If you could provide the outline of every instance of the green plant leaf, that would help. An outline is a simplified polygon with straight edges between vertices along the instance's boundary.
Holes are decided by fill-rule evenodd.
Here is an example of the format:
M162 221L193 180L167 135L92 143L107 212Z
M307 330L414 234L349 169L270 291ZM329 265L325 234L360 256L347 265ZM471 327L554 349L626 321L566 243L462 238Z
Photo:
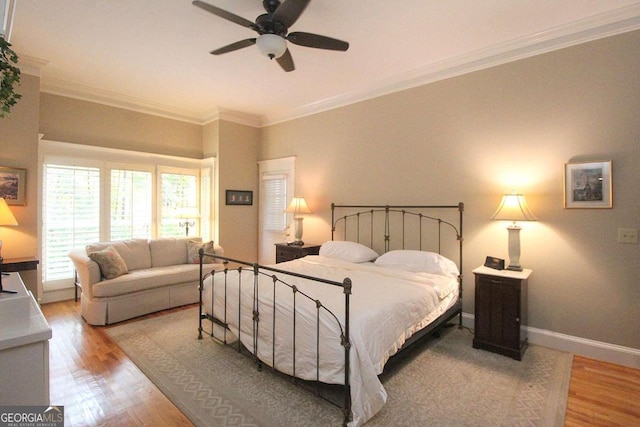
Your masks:
M23 95L14 92L16 88L20 83L20 70L17 66L18 56L11 48L11 44L0 35L0 118L9 116L11 109Z

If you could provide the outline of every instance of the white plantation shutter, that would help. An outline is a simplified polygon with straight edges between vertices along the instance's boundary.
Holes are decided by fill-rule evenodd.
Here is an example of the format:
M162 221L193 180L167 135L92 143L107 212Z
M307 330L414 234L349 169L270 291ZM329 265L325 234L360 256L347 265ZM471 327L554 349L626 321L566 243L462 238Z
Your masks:
M71 250L100 240L100 170L96 168L45 164L43 184L44 188L43 213L43 282L73 277L73 266L67 254Z
M162 220L161 218L160 236L165 237L181 237L185 236L186 229L180 226L180 215L183 210L192 208L199 212L199 170L184 170L179 172L163 171L160 174L161 198ZM200 218L188 218L196 223L189 230L189 235L196 236L200 235Z
M196 213L195 226L189 229L190 234L208 239L214 236L199 234L203 228L209 233L215 231L212 194L201 193L200 189L211 192L215 170L214 159L197 160L93 147L41 140L38 148L43 156L42 171L41 216L42 220L41 237L42 242L41 259L43 288L45 292L73 288L74 269L68 254L70 250L83 248L88 244L103 241L185 235L185 227L180 227L180 208L203 209ZM206 180L206 185L200 185L201 171Z
M153 173L146 171L111 169L110 240L118 240L134 238L150 238L152 234L152 212L153 208L152 191Z
M263 175L262 188L264 197L262 199L264 204L263 211L263 226L264 230L283 232L286 226L286 216L285 212L287 200L287 176L280 174L278 175Z

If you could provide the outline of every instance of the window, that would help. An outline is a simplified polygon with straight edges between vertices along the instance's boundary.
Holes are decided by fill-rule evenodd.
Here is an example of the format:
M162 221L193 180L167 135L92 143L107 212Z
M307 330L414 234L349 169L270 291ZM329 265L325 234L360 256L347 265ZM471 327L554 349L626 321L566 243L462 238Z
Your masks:
M165 172L161 172L161 201L162 215L160 235L163 236L180 237L185 236L187 227L190 235L198 235L199 225L199 215L198 200L199 190L198 186L199 176L199 171Z
M129 170L111 169L110 230L110 240L119 240L137 237L150 238L152 234L152 222L153 208L152 172Z
M167 236L181 237L185 235L185 222L189 222L189 235L210 239L214 238L213 212L212 181L215 163L213 159L198 160L131 152L47 141L41 141L39 146L42 162L42 225L40 229L42 245L41 261L44 291L73 287L74 268L68 256L69 251L100 241Z
M48 282L73 277L74 271L67 254L71 249L84 246L92 242L98 241L100 236L100 169L92 167L83 167L49 164L44 166L44 183L43 218L47 218L43 223L43 260L43 281Z
M259 220L259 261L264 264L273 263L275 259L275 244L288 239L288 221L291 215L285 213L287 203L293 195L294 190L295 162L295 157L287 157L259 162L259 171L261 183L260 187Z
M287 179L286 175L263 175L263 185L262 185L264 209L263 226L264 230L284 232L286 225L286 215L285 211L288 198L287 191Z

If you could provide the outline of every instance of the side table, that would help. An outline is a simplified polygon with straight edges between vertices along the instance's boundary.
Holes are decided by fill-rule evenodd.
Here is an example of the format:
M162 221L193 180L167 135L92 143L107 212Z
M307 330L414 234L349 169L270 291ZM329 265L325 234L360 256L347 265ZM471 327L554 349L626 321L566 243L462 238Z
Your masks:
M527 291L528 279L533 271L525 269L521 271L497 270L482 266L473 270L475 277L475 333L473 341L473 348L480 348L521 360L526 347L527 339L525 326L527 319Z

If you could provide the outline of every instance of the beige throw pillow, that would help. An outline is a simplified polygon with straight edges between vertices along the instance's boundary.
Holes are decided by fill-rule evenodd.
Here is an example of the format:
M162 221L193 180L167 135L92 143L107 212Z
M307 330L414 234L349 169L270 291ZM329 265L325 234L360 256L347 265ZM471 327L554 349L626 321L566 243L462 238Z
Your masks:
M194 264L198 264L200 261L199 251L202 247L205 253L214 253L214 241L205 242L201 242L190 240L188 243L188 262ZM215 263L216 261L214 257L208 256L203 257L203 263L206 264Z
M88 255L90 259L97 263L100 269L102 276L107 279L113 279L129 272L128 271L125 261L123 259L113 246L109 246L102 250L93 252Z

